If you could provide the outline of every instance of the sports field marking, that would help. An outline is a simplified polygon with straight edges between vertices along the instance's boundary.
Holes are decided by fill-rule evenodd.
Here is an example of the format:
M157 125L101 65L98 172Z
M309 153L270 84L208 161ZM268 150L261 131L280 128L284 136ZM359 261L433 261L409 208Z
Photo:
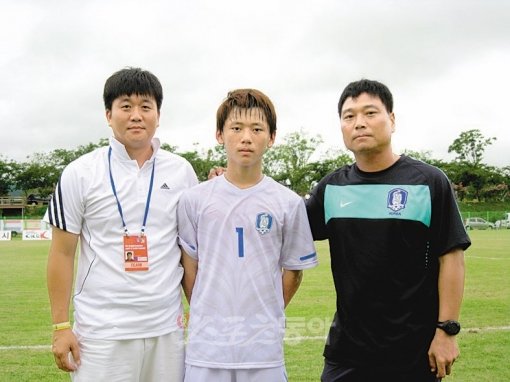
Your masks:
M13 345L11 346L0 346L0 351L7 350L50 350L51 346L49 345L27 345L25 346Z
M496 260L510 260L509 258L500 257L498 258L489 257L475 256L465 256L465 258L472 258L479 259Z
M21 350L50 350L52 346L48 345L13 345L11 346L0 346L0 351ZM473 333L489 331L503 331L510 330L510 326L501 326L499 327L471 328L463 328L463 332ZM325 336L303 336L299 337L284 338L285 342L305 341L312 340L318 340L325 341L327 337Z

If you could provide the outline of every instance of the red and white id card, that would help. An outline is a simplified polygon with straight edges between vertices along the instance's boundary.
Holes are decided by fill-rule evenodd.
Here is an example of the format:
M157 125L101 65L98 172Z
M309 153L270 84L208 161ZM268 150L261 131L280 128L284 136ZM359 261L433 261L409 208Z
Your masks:
M148 271L148 251L147 236L124 236L124 259L125 271L131 272L134 271Z

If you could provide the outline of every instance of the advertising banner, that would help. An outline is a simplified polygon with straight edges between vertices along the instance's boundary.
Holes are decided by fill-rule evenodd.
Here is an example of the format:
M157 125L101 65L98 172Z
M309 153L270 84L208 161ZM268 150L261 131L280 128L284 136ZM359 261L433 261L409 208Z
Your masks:
M23 233L22 240L51 240L52 238L52 231L50 230L23 230Z
M0 241L9 240L11 240L11 231L0 231Z
M10 219L8 220L1 220L0 223L0 229L7 231L13 231L20 232L24 229L23 220L19 219Z

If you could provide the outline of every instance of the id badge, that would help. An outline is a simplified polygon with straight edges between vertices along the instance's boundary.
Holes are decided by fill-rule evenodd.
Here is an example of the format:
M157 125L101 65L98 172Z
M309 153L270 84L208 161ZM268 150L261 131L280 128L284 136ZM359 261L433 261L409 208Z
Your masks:
M134 271L148 271L148 251L147 236L124 236L124 259L125 271L131 272Z

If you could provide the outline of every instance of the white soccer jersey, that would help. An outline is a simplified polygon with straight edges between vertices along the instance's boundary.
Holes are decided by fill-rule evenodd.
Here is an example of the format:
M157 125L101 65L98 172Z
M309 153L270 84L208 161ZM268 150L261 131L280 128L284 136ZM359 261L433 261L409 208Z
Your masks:
M180 243L188 254L198 260L198 273L192 293L186 362L191 365L214 368L254 368L277 367L283 365L283 341L285 322L282 282L282 269L299 270L317 266L317 258L303 200L298 195L268 177L251 188L239 189L220 176L183 192L178 208L178 222Z
M123 240L123 226L111 185L108 167L108 147L103 147L85 155L68 165L63 172L48 210L48 222L54 226L71 233L80 234L80 252L73 299L75 310L75 330L79 335L90 338L111 339L145 338L162 335L177 329L182 313L180 284L183 272L180 262L180 250L177 244L176 206L183 190L197 184L197 178L190 164L183 158L159 149L159 140L153 139L154 155L140 169L136 161L130 159L123 145L113 138L109 141L112 148L112 172L118 196L130 234L139 235L144 215L152 168L155 159L153 188L147 221L146 233L148 244L148 271L128 272L124 271Z

